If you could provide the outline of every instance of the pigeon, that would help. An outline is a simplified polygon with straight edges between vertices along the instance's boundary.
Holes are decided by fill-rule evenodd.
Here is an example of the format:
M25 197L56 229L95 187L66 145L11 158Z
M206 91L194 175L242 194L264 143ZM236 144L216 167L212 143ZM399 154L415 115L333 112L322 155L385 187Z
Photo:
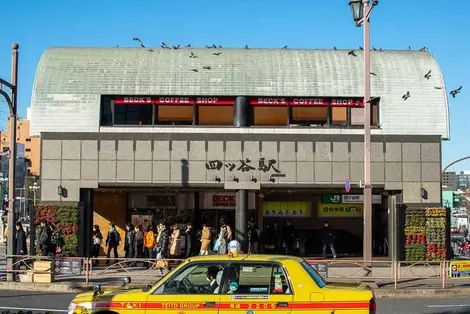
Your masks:
M422 47L419 51L423 52L428 50L427 47Z
M249 49L248 45L245 45L245 49Z
M454 98L455 98L455 96L461 92L462 86L458 87L460 88L450 91L450 95Z
M334 46L333 49L336 50L337 50L336 46Z
M197 57L192 51L189 57L190 58L197 58Z
M206 45L205 46L206 48L211 49L213 47Z
M381 47L380 49L378 50L382 52L383 51Z
M281 48L282 49L287 49L289 47L286 45Z
M409 50L411 50L411 46L409 44L408 49Z
M219 45L218 48L223 48L223 46Z
M435 86L434 89L439 89L439 90L443 88L441 87Z
M431 70L430 70L424 75L424 79L425 78L429 80L431 76Z
M405 93L402 97L402 99L406 101L410 96L410 92L408 91L407 90L406 95Z
M370 72L371 75L376 76L377 74L373 72Z
M162 41L161 46L161 48L168 48L167 44L166 43Z
M197 69L191 69L191 71L195 72L199 72L198 71Z
M213 55L218 56L222 54L222 52L214 52Z
M361 46L358 48L361 50L363 50L363 47Z
M373 46L373 50L376 51L378 50Z
M356 55L354 50L352 50L348 52L348 56L349 55L356 57L358 56Z
M119 47L119 45L115 46L118 47Z
M152 52L155 50L153 49L147 49L147 51Z
M191 44L189 44L184 47L188 48L191 48Z
M143 43L140 43L141 48L146 48Z
M141 48L145 48L144 44L143 43L139 38L135 37L133 37L133 40L139 42L141 47Z
M173 45L173 47L172 45L173 49L179 49L180 47L180 45L175 45L177 46Z
M203 69L208 70L212 69L211 68L210 66L204 66Z
M211 48L217 48L217 47L214 43Z

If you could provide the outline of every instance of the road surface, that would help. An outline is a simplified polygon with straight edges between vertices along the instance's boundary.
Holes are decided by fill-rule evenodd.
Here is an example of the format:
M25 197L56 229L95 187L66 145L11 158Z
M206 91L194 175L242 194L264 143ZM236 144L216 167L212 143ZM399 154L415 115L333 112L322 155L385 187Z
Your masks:
M13 311L17 310L28 311L35 313L44 313L48 311L55 314L60 313L66 313L68 305L74 296L70 294L47 293L12 291L0 291L0 312L8 310ZM394 314L398 313L405 314L459 314L470 313L470 300L462 298L462 299L414 300L378 300L378 310L377 314Z

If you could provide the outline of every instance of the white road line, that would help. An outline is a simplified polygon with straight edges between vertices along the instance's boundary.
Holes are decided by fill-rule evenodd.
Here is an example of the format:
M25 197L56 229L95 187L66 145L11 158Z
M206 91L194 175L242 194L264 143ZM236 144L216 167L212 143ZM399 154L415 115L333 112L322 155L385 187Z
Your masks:
M28 308L10 307L0 307L0 310L15 310L28 311L32 311L49 312L54 312L52 313L58 312L62 312L66 313L69 311L65 310L48 309L34 308Z
M426 307L431 308L440 308L457 307L470 307L470 304L453 304L449 305L429 305Z

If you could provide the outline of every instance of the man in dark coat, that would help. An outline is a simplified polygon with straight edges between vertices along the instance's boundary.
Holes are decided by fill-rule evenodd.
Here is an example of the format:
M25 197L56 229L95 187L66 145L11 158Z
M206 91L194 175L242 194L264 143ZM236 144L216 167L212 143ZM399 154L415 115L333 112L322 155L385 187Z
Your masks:
M16 225L16 250L15 254L18 255L27 255L28 253L27 251L26 234L22 226L21 222L17 222Z
M328 221L325 221L324 224L321 235L322 235L323 248L322 253L323 257L326 258L326 252L327 246L329 246L333 255L333 259L337 257L336 252L334 246L334 235L333 230L329 225Z
M50 251L51 243L51 230L47 224L46 220L42 220L40 224L41 226L41 230L38 238L38 242L39 248L41 252L41 256L48 256Z
M111 222L106 241L107 251L107 259L106 264L109 265L109 260L112 249L114 252L115 264L117 261L118 255L118 251L117 249L120 243L120 237L119 233L116 229L115 224Z
M192 256L194 252L194 249L193 244L196 244L196 230L194 229L191 221L187 221L186 223L185 238L186 258L188 258Z
M283 239L284 245L285 243L286 253L288 255L293 255L295 252L297 233L295 227L292 225L290 220L287 220L282 233Z
M134 227L132 224L128 223L126 226L125 240L124 247L125 254L125 258L132 258L134 257L135 237Z
M157 259L163 259L168 258L169 254L169 241L170 235L167 223L161 223L160 226L158 241L156 245L157 249Z

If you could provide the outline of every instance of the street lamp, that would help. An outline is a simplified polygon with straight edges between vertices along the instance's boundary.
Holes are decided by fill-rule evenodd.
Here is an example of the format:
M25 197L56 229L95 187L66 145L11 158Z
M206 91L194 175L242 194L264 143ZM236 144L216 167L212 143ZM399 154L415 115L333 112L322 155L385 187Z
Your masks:
M37 192L40 188L40 186L38 186L37 182L33 182L35 183L31 186L29 186L29 189L33 191L33 205L36 206L36 194Z
M364 206L363 229L363 259L370 262L372 259L372 195L371 172L371 108L370 85L370 26L369 19L373 8L378 4L378 0L373 0L371 5L369 5L369 0L350 0L349 3L356 26L364 26L363 38L364 60L364 141L364 175L363 198Z

